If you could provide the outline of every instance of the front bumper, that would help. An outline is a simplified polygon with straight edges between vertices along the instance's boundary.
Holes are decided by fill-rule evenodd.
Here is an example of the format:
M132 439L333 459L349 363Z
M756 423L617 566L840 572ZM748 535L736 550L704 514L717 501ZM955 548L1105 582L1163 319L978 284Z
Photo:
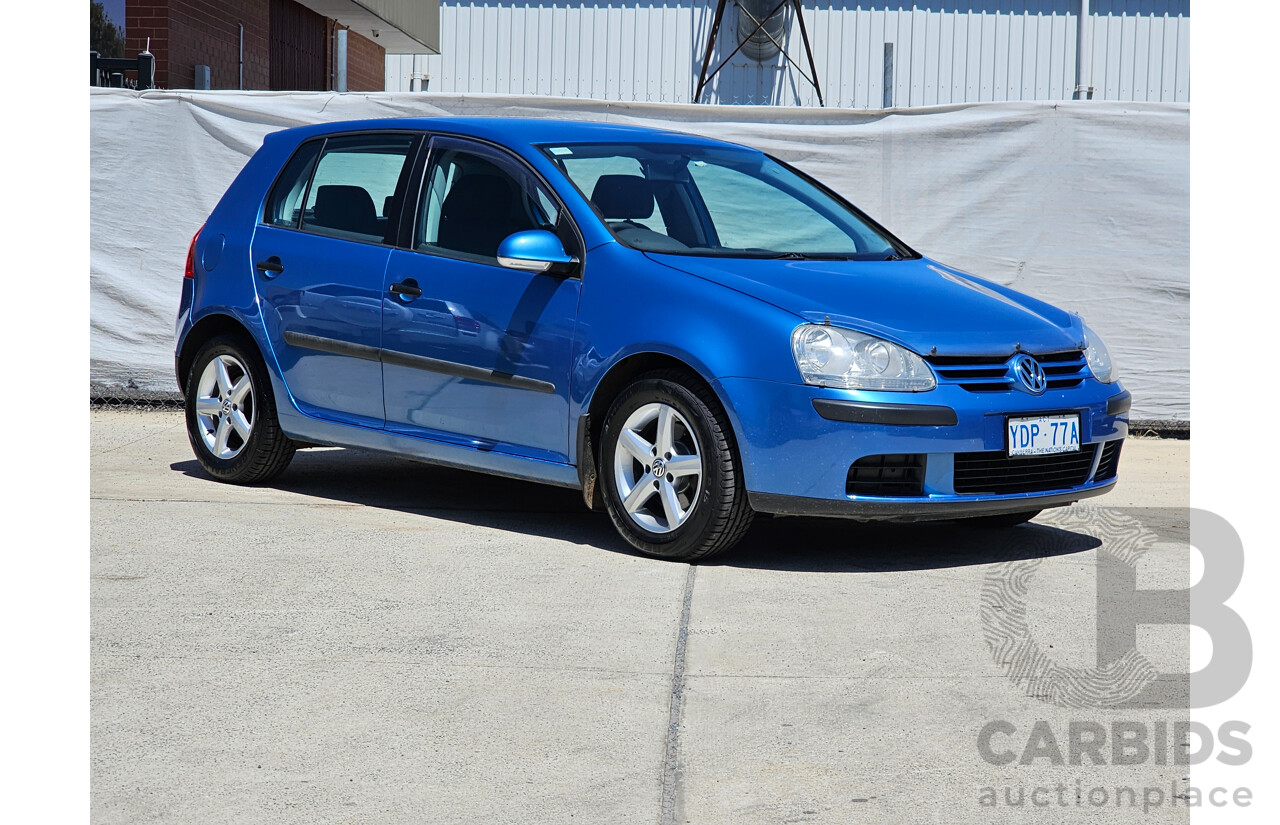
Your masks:
M779 515L847 518L862 520L913 522L977 517L1039 510L1069 505L1081 499L1103 494L1110 491L1116 483L1115 478L1102 483L1090 484L1063 492L992 496L931 496L927 498L880 498L848 496L843 500L837 500L748 492L748 498L753 510Z
M845 391L745 378L727 378L716 381L716 390L725 402L737 434L747 490L753 508L761 512L902 521L946 519L1028 511L1063 505L1110 491L1116 483L1115 475L1096 481L1097 459L1079 484L1059 489L1000 493L956 493L955 455L977 453L1004 456L1007 417L1069 412L1080 415L1082 448L1101 454L1103 444L1127 437L1129 394L1118 384L1103 384L1090 378L1078 387L1032 396L1018 391L977 393L949 384L921 394ZM895 454L924 455L925 467L919 496L850 495L848 491L850 466L863 457Z

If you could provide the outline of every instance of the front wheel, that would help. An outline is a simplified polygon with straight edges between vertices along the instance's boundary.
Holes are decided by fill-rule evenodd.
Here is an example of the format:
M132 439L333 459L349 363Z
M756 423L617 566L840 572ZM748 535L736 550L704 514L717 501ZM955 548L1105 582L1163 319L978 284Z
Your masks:
M638 378L614 400L601 431L599 465L605 502L616 529L633 547L650 556L693 563L736 545L749 528L752 518L729 424L712 392L691 376L677 371L661 371Z
M268 374L255 348L239 336L218 336L205 343L194 358L187 382L185 405L188 436L196 457L207 472L220 481L248 484L266 481L282 472L292 460L296 446L280 429Z

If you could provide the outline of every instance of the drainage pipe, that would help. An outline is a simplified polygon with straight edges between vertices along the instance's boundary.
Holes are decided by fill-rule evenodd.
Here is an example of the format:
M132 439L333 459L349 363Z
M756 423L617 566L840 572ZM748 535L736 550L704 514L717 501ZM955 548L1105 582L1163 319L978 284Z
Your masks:
M1085 100L1092 99L1094 90L1091 84L1092 20L1090 10L1090 0L1080 0L1077 29L1076 85L1073 96L1075 100Z
M348 30L339 28L336 32L336 75L335 90L339 92L348 92Z

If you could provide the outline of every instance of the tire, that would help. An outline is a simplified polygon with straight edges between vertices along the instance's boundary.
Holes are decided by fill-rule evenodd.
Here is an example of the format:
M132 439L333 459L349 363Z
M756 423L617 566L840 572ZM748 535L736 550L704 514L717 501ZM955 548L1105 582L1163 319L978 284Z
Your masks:
M712 391L691 375L678 370L664 370L641 376L623 390L613 402L602 427L597 464L605 505L617 530L632 547L649 556L692 563L732 548L747 532L753 518L729 423ZM640 460L645 452L650 456L647 463Z
M256 348L244 336L220 335L206 342L195 356L187 379L185 404L187 431L192 448L202 467L217 480L237 484L251 484L265 482L281 473L292 459L297 446L280 429L269 377ZM218 376L218 363L226 372Z
M961 520L963 525L977 528L994 529L1011 528L1029 521L1037 516L1042 510L1029 511L969 518Z

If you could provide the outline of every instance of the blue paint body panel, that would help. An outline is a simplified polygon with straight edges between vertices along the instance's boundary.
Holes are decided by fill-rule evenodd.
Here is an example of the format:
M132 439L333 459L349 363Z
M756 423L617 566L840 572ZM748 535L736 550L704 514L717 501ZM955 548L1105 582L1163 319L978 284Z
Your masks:
M516 375L551 384L553 391L542 392L388 363L382 365L388 430L569 464L570 419L568 409L570 366L580 281L409 251L395 251L387 272L387 285L412 277L423 291L422 296L408 299L384 291L385 349Z
M1107 400L1124 390L1087 375L1079 385L1038 395L1014 391L976 392L946 381L922 393L825 389L803 383L789 345L798 324L827 322L884 338L926 356L1006 356L1016 351L1054 353L1081 348L1084 333L1080 318L1027 296L922 258L892 261L774 260L711 258L641 252L617 241L590 204L537 146L549 143L628 141L721 144L705 138L627 126L538 120L440 118L328 123L270 134L213 211L197 242L194 279L184 281L177 326L177 359L192 358L192 331L213 318L235 323L253 339L268 366L283 430L298 441L359 447L569 487L579 486L577 426L609 371L633 355L656 354L678 360L707 381L730 417L749 492L857 504L845 491L849 464L866 455L921 452L930 458L923 496L903 502L924 511L935 501L1009 501L1009 509L1034 509L1038 495L957 495L949 471L955 453L1002 450L1009 415L1074 412L1080 415L1082 443L1093 445L1126 437L1128 415L1107 416ZM302 143L317 136L388 129L461 136L496 145L538 174L568 210L582 244L582 262L574 274L537 274L399 248L320 236L259 223L264 202L279 171ZM814 409L814 399L952 408L958 422L952 426L886 425L827 420ZM340 342L350 350L321 350L287 341L285 332ZM277 255L286 267L278 276L255 271L254 262ZM389 286L410 280L422 290L419 296L392 295ZM1080 495L1114 481L1094 482L1091 474ZM438 362L456 366L455 374L430 367Z
M852 462L867 455L916 453L928 455L931 468L943 457L962 452L1002 452L1005 448L1004 432L1006 416L1052 412L1079 413L1082 444L1096 444L1127 436L1127 422L1123 416L1106 416L1106 399L1118 392L1115 386L1089 380L1086 387L1050 393L1035 398L1015 391L973 401L974 394L955 386L942 386L925 394L931 403L949 406L957 411L956 426L895 426L828 421L817 414L811 401L816 398L900 404L902 394L828 389L749 378L725 378L714 383L718 395L725 400L743 454L747 488L753 492L836 500L855 499L844 492L847 472ZM949 474L926 478L925 493L929 499L974 501L994 496L956 495Z
M288 262L283 272L272 277L260 276L256 279L264 325L285 381L297 406L308 414L345 423L382 428L385 418L382 398L377 390L382 380L381 362L301 347L284 341L283 331L329 339L376 350L381 347L383 281L391 251L387 247L310 234L269 226L258 227L252 247L255 262L274 256Z

